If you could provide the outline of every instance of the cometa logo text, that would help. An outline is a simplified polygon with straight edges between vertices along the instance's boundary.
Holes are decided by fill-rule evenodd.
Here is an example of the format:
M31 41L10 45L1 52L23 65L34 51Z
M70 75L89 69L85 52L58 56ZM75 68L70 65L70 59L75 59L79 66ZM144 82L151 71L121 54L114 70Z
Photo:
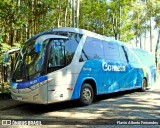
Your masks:
M102 69L105 71L109 71L122 72L126 71L126 66L120 65L116 66L118 65L111 65L106 63L108 62L103 62L102 65Z

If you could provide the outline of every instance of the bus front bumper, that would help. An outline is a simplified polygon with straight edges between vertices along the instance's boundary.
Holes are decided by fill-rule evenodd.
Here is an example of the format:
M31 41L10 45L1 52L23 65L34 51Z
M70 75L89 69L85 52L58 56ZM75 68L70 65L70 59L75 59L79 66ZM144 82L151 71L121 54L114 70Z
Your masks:
M43 86L34 90L28 89L30 88L22 89L12 89L11 95L12 99L19 101L30 103L41 104L47 104L47 86Z

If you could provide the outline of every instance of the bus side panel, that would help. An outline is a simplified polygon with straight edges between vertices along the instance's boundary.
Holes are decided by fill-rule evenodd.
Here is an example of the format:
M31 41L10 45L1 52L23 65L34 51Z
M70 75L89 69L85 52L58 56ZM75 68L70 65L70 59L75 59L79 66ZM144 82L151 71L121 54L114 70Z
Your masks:
M83 67L76 82L72 97L72 99L76 99L80 97L80 93L81 87L82 86L84 81L88 79L90 80L94 80L96 84L97 91L96 94L104 94L109 93L116 92L120 90L120 85L124 86L125 82L127 76L126 75L126 71L127 65L123 63L119 62L107 62L104 60L89 60L88 62L87 60ZM121 66L121 69L118 67ZM103 64L106 63L106 65ZM105 69L103 68L107 68ZM108 68L108 71L107 69Z
M105 87L104 90L105 88L105 93L110 93L119 91L121 86L123 87L125 83L126 79L125 77L126 77L125 75L127 71L128 67L127 69L127 64L123 62L115 61L107 60L104 62L102 62L106 64L105 65L101 64L103 65L103 75L104 73L103 83ZM120 67L122 68L119 68Z
M129 75L127 83L128 83L128 87L130 84L131 88L129 89L135 88L139 88L141 86L142 80L144 76L144 74L142 68L138 62L134 63L130 63L130 73L129 74L131 75Z
M147 69L147 73L148 87L149 87L154 85L156 81L156 68L153 64L152 66L149 66L145 69Z
M133 65L127 66L127 64L122 62L112 62L107 61L107 66L108 70L104 71L103 62L104 64L105 60L88 60L84 65L80 73L76 82L72 96L72 99L76 99L80 97L80 91L84 81L90 79L88 80L93 80L95 81L97 90L96 94L103 94L121 91L126 90L130 90L134 88L140 88L141 86L142 80L144 76L144 74L143 69L139 66L141 65ZM118 66L122 66L121 69L122 70L117 69ZM111 67L109 70L109 66Z
M132 82L130 79L132 86L133 84L133 88L141 88L142 84L143 78L147 78L147 73L146 68L141 64L143 63L139 62L140 61L136 58L135 57L135 61L130 63L130 65L133 69L132 74L131 72L132 78Z
M135 86L134 84L134 88L141 88L143 79L143 78L148 76L145 76L145 72L144 74L143 68L138 68L137 71L138 72L137 75L137 80Z
M52 103L62 101L70 100L73 98L71 98L73 93L74 87L79 75L78 75L82 68L84 64L85 63L82 63L77 66L77 63L76 65L72 63L73 64L68 65L67 67L55 72L51 73L48 75L48 79L52 79L51 80L48 84L48 103Z
M78 78L76 82L72 96L72 99L76 99L80 97L80 93L81 87L82 86L84 81L87 80L92 80L96 83L97 91L96 93L100 93L101 91L105 91L104 86L102 86L102 77L103 79L102 65L101 61L97 60L88 60L90 61L86 61L86 62L82 68L82 69L79 74Z

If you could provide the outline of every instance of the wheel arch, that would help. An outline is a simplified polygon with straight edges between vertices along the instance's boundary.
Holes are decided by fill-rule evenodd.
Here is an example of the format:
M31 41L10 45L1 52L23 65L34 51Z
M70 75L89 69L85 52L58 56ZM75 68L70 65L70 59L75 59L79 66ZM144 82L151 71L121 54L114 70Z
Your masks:
M148 86L148 81L147 77L143 77L142 81L144 79L145 79L147 83L147 88Z
M85 79L82 84L83 86L84 83L88 83L92 86L94 93L94 95L97 95L97 88L95 80L91 78L87 78L89 79ZM82 86L81 85L81 87L82 87Z

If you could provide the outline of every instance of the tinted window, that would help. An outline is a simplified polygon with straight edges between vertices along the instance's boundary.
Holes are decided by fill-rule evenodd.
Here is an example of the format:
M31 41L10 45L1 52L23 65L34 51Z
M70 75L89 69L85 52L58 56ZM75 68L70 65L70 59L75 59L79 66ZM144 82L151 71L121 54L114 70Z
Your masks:
M69 39L73 39L79 42L82 36L82 34L75 33L66 31L55 31L57 32L53 32L53 34L58 35L65 36L69 38Z
M50 42L50 49L48 61L48 67L51 68L53 68L53 70L52 69L49 71L52 71L58 69L67 65L70 64L76 51L78 44L78 42L76 40L72 39L67 40L65 39L52 39Z
M112 60L119 60L120 56L119 53L120 55L119 51L119 47L118 44L117 44L110 42L104 42L103 45L104 49L105 59Z
M76 51L78 44L79 43L75 40L73 39L69 39L71 40L66 41L65 45L65 49L66 61L66 65L70 64Z
M80 61L82 61L80 62L85 61L89 59L103 59L104 57L103 51L102 42L101 40L94 38L88 37L87 36L86 41L83 47L81 56Z
M65 40L61 39L55 39L57 40L52 40L51 43L50 51L48 65L49 67L64 66L65 66L65 60L64 62L65 58L65 46L64 48L65 44Z
M127 53L128 59L130 63L132 63L137 61L137 59L134 54L135 53L131 52L132 51L127 48L125 46L124 48Z
M119 46L119 51L120 55L119 53L120 57L120 61L127 62L127 61L124 50L123 50L122 46Z

